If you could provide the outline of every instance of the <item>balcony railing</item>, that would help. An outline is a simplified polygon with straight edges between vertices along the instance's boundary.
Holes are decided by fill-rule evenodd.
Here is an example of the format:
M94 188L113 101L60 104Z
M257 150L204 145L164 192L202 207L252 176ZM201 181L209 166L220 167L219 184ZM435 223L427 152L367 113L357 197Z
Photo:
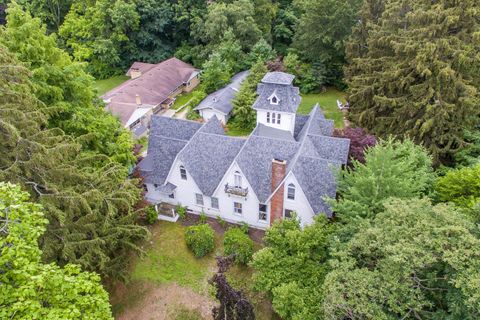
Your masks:
M228 184L226 184L225 187L225 193L226 193L242 197L246 197L248 194L248 188L244 188L236 186L231 186Z

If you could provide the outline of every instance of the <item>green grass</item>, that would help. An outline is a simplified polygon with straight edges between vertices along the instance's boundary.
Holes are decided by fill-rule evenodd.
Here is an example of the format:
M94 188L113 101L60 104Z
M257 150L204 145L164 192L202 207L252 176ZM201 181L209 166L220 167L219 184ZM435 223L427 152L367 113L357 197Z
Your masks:
M316 103L319 103L321 107L324 112L327 119L333 119L337 128L344 128L343 118L343 114L338 108L336 101L337 99L345 103L345 93L342 92L334 88L328 88L326 92L318 94L308 94L302 95L302 101L297 113L308 114L312 109Z
M193 91L186 93L182 93L182 94L177 96L176 99L175 103L172 105L171 109L176 110L177 110L184 105L189 102L192 97L195 90L191 90Z
M118 76L114 76L110 78L101 80L96 80L94 83L94 90L95 88L99 96L100 96L111 90L124 82L129 79L129 77L122 75Z
M240 128L234 123L232 122L228 122L227 125L227 135L232 136L241 137L245 137L251 134L252 130Z
M146 255L136 264L131 276L132 281L144 281L160 285L170 283L176 283L182 286L190 287L195 291L199 293L205 292L208 285L206 281L210 275L211 271L215 264L214 253L200 259L196 258L187 247L185 243L184 236L185 228L178 223L158 222L157 230L160 230L152 238L153 245L147 249Z

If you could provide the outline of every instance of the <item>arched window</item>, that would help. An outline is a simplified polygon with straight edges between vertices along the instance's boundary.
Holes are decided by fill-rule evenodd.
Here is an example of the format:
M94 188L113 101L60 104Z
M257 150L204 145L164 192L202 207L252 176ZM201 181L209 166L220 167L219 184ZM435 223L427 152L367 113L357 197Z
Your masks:
M234 179L235 187L242 187L242 177L239 171L235 171L234 175Z
M288 185L287 192L287 198L290 200L295 200L295 185L292 183Z
M275 96L273 96L271 100L272 104L278 104L278 98Z
M277 124L281 124L281 114L279 114L281 113L277 114Z
M270 112L267 112L267 121L266 119L267 123L270 123Z
M180 171L181 179L186 180L187 180L187 175L185 167L183 166L184 165L180 166Z

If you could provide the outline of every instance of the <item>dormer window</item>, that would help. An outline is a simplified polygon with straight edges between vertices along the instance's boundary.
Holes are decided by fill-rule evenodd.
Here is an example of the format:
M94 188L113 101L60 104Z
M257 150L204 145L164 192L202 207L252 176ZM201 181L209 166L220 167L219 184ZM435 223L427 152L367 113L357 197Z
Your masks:
M273 105L278 105L279 103L279 99L276 94L276 92L275 92L267 99L271 102L269 103Z

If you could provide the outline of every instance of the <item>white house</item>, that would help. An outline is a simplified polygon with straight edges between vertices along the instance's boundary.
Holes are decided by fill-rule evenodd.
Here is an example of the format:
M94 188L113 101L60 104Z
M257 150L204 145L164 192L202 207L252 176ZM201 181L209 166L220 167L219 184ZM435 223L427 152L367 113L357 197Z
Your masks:
M218 118L223 124L227 123L231 115L233 108L233 102L243 82L247 77L249 73L248 71L244 71L233 76L229 85L209 95L195 108L203 119L207 121L214 116Z
M347 161L350 140L331 137L333 130L333 121L325 119L317 104L308 116L296 114L301 99L297 88L293 87L293 76L284 73L274 72L266 75L258 88L259 96L253 107L257 112L257 127L247 139L226 136L219 120L213 116L206 124L157 116L153 117L147 156L139 163L138 168L147 188L146 199L155 206L164 203L185 205L194 213L202 212L213 217L219 216L230 222L245 222L256 228L265 229L275 220L287 218L296 212L303 225L311 223L316 214L331 216L332 212L323 197L335 197L336 185L333 171Z

